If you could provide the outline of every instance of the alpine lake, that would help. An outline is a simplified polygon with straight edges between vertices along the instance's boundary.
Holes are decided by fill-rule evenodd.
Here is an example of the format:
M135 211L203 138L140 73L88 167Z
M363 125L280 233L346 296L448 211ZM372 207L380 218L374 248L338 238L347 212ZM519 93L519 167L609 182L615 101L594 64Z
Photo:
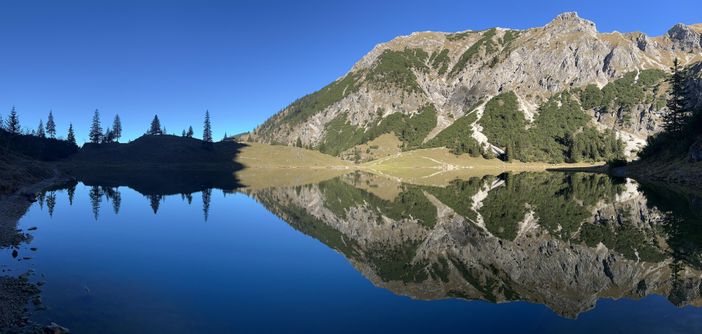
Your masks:
M241 175L174 177L172 182L162 182L164 175L146 175L126 181L99 177L68 182L41 193L18 222L15 238L0 248L1 275L26 275L41 288L32 306L32 320L41 323L55 322L75 333L413 333L441 332L506 333L690 333L702 330L702 195L693 191L588 173L534 172L475 175L435 181L430 178L407 180L360 172L309 178L314 171L284 172L264 171L253 186ZM276 180L268 185L260 179Z

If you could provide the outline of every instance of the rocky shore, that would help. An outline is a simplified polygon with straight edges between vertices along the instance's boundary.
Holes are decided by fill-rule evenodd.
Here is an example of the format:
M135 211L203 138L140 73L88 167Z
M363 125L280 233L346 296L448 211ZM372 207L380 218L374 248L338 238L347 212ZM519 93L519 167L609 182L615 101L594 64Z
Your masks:
M16 247L20 244L32 240L30 235L20 230L17 225L19 221L33 203L38 192L59 183L66 182L69 178L54 169L50 169L48 165L39 165L31 171L13 174L14 177L3 178L2 182L3 190L14 189L14 191L0 193L0 249ZM40 285L31 281L31 271L20 275L10 275L12 273L3 268L0 277L0 332L7 333L68 333L67 329L53 323L45 326L30 321L31 308L41 308ZM25 166L15 165L11 169L18 171ZM5 165L6 170L9 165Z

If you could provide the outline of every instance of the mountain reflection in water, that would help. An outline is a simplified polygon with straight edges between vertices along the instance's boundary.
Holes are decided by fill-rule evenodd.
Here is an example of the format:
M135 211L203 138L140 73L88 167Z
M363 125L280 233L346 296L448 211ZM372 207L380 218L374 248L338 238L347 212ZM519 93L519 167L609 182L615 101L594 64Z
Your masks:
M405 184L368 174L356 173L312 185L244 191L298 230L315 238L340 252L362 273L377 286L418 299L458 298L498 302L522 300L546 305L562 316L572 318L594 307L599 298L640 298L649 294L665 295L675 305L699 305L702 268L700 259L702 240L699 198L638 186L634 181L593 174L527 173L479 177L452 181L445 187Z

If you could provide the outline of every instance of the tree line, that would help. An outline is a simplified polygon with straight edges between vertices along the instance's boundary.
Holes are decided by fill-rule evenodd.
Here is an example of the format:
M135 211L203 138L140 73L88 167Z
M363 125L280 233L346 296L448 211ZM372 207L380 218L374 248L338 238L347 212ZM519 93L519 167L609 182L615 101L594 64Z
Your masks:
M14 105L5 121L0 114L0 130L4 130L12 136L27 135L45 138L64 140L63 138L57 138L57 131L53 111L49 111L46 123L41 119L36 130L22 130L18 113ZM122 124L119 114L115 115L111 126L103 130L101 123L99 110L95 109L89 132L89 142L95 144L114 143L118 143L122 135ZM158 115L155 115L148 130L146 131L145 135L162 135L167 134L166 128L161 126ZM213 143L210 116L209 111L206 111L204 120L203 141L209 143ZM77 145L75 133L72 123L70 122L65 140L74 145ZM191 138L195 135L192 126L189 126L187 130L183 130L181 136Z

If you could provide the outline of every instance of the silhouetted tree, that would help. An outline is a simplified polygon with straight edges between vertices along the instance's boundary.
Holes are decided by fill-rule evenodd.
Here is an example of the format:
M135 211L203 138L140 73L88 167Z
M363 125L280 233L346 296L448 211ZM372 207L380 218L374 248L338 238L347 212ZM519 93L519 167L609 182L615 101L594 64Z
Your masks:
M16 108L13 106L7 120L6 121L5 130L11 134L15 135L19 135L21 131L20 125L19 118L16 111Z
M157 115L155 115L151 123L150 129L147 131L147 135L162 135L163 131L160 124L160 121Z
M105 191L107 199L111 200L113 208L115 214L118 214L121 207L121 194L117 188L106 187L102 189L104 193Z
M105 135L104 133L102 140L102 143L113 143L114 141L114 132L112 129L108 127L105 131Z
M92 186L89 193L94 218L97 222L99 215L100 205L102 198L102 194L99 186Z
M202 140L208 143L212 143L212 135L210 119L209 111L206 111L204 125L203 135L203 139Z
M100 121L99 111L96 109L93 116L92 123L89 135L89 138L91 142L96 144L100 143L101 140L103 135L103 131L101 126Z
M192 203L192 193L187 193L189 194L185 194L185 196L189 205Z
M113 140L114 142L118 142L122 135L122 129L121 120L118 114L114 117L112 128L113 136Z
M76 144L75 134L71 123L69 126L67 137L67 140L69 143Z
M147 197L150 201L150 204L154 214L157 214L159 207L163 197L162 195L147 195Z
M50 192L46 199L46 203L49 215L51 216L49 217L53 217L54 210L56 203L56 195L54 191Z
M40 120L36 133L35 133L37 137L43 138L47 137L46 136L44 129L44 125L42 120Z
M45 192L41 192L37 198L37 202L42 210L43 210L44 205L46 196L46 194Z
M67 188L67 196L69 201L69 205L73 206L72 205L74 196L75 195L76 185L77 184L73 183Z
M670 84L669 93L669 98L667 102L667 106L669 110L663 117L665 130L669 133L677 136L681 133L688 117L689 111L687 108L687 91L686 86L687 76L685 70L681 68L678 59L674 59L673 66L671 67L672 75L668 80Z
M46 125L46 132L49 136L51 138L55 138L56 136L56 126L52 112L53 111L49 111L48 119Z
M211 199L212 189L206 189L202 191L203 208L204 220L207 221L209 216L209 212L210 204Z
M181 137L186 137L186 131L185 128L182 132Z
M192 126L189 126L188 130L186 134L186 137L191 138L193 137L194 133Z

